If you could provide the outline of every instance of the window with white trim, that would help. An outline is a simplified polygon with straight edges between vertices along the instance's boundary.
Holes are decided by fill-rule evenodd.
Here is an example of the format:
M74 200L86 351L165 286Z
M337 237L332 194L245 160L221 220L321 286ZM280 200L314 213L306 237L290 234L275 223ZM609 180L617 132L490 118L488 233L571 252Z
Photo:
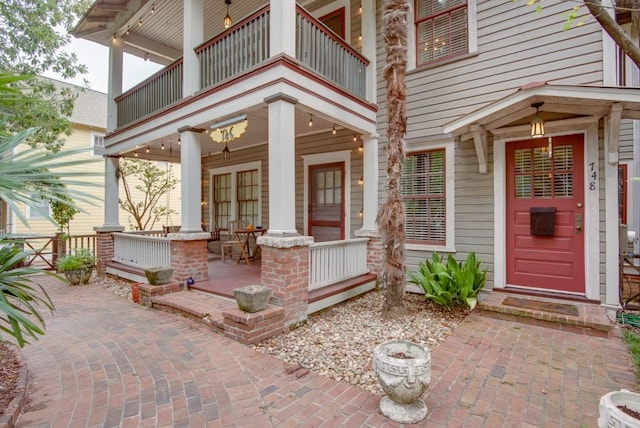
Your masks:
M211 219L218 228L227 229L230 221L240 219L254 225L261 225L261 162L257 161L238 165L213 169L209 173L211 178L210 199L212 206Z
M416 65L420 66L464 54L470 52L470 37L476 37L469 34L469 6L466 0L415 0L415 14L414 18L416 45Z
M447 232L446 223L447 200L446 195L446 175L445 148L408 155L403 166L402 183L402 196L405 213L405 230L407 243L412 243L432 245L446 245Z
M50 214L50 204L48 199L44 198L34 194L30 196L39 203L33 206L27 205L26 210L26 218L33 220L46 219Z
M90 145L92 149L91 153L92 155L96 155L95 153L96 149L100 150L104 149L105 145L105 134L102 133L92 132L90 134Z

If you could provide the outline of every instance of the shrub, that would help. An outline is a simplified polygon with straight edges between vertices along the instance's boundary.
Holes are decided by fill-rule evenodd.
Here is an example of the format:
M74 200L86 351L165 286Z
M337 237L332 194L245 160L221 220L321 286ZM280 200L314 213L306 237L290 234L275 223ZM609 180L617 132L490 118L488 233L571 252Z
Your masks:
M408 272L410 282L421 287L425 293L425 299L430 300L437 304L451 308L455 305L465 305L472 311L477 302L477 295L486 283L486 269L480 270L481 261L476 260L475 252L470 253L464 261L459 263L449 254L445 265L443 261L443 257L439 257L437 252L433 252L432 260L427 259L419 264L419 269L415 272Z
M76 270L84 267L91 266L95 265L95 259L92 253L88 249L82 248L77 248L72 253L59 258L56 263L57 268L59 272L63 272L71 270Z

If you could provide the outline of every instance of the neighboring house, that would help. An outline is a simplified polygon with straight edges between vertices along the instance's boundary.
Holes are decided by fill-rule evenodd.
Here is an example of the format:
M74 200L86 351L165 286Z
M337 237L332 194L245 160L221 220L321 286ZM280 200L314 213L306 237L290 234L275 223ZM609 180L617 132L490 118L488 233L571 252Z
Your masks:
M87 163L72 167L76 171L81 171L90 168L95 171L104 173L104 160L96 152L103 149L106 129L107 107L107 94L88 89L83 89L63 82L55 81L58 86L75 89L78 94L70 120L72 124L72 134L67 137L63 150L86 148L86 152L72 156L79 159L86 159ZM98 175L93 177L87 177L86 181L93 184L89 187L83 186L77 189L98 197L90 203L78 201L78 206L84 211L75 215L69 226L71 235L89 235L95 233L96 220L104 217L104 178ZM57 229L43 213L50 212L49 201L43 199L40 211L34 210L27 206L22 206L23 213L28 221L28 225L24 224L10 211L7 216L6 231L12 233L20 234L53 235ZM177 213L167 219L163 218L153 228L160 230L164 221L173 224L179 224L180 214L179 188L177 188L161 203L170 205ZM120 209L120 217L124 225L128 228L127 214ZM173 164L172 168L176 169L174 173L179 177L180 171L180 164ZM162 160L160 166L169 167L168 163ZM19 150L29 150L26 145ZM143 196L136 194L137 199Z
M305 318L307 292L313 292L316 273L340 270L341 265L357 265L353 272L335 276L340 280L367 272L380 273L380 241L376 228L376 213L385 196L386 164L386 126L382 0L253 0L236 1L166 0L160 3L117 0L104 7L97 1L73 31L75 35L109 46L111 55L108 132L105 140L107 203L104 234L121 226L108 208L117 201L117 182L108 171L115 170L121 156L145 156L139 148L148 147L154 156L162 155L161 143L180 149L182 167L182 233L173 237L183 248L207 237L198 233L202 222L224 228L230 220L241 218L269 228L263 240L262 283L275 288L274 296L288 308L287 324ZM458 260L474 250L489 268L488 289L511 288L590 300L614 307L618 302L618 213L626 214L631 229L639 230L637 190L628 181L624 206L618 207L619 169L637 177L640 106L640 89L637 70L629 65L597 24L587 16L584 26L563 32L565 3L547 4L540 13L512 1L457 1L415 0L411 13L407 83L407 158L404 181L408 264L411 269L434 252L455 254ZM122 92L122 58L124 51L166 64L166 68L129 91ZM544 121L544 138L531 138L531 121ZM298 272L287 260L309 261ZM179 281L190 275L174 263ZM315 258L320 248L331 252L331 256ZM207 278L207 270L199 266L199 280ZM628 28L637 39L638 28ZM360 256L364 244L367 257Z

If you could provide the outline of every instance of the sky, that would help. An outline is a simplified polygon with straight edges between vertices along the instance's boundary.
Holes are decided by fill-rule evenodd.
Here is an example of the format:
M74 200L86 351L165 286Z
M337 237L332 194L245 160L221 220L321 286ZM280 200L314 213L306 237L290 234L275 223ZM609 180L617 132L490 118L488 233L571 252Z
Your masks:
M63 79L61 76L51 72L44 73L45 76L83 86L85 79L89 81L89 88L100 92L107 93L108 85L108 71L109 57L108 48L93 42L81 39L72 38L71 42L65 50L71 52L75 52L78 57L80 63L86 65L88 69L88 73L82 76L78 76L74 79ZM164 66L162 66L125 53L124 55L123 88L124 92Z

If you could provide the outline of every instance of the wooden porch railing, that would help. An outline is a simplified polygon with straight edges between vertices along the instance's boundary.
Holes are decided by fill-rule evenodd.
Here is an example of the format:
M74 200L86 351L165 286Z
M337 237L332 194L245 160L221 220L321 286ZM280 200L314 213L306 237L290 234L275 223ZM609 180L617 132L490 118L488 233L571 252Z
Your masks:
M316 289L364 274L368 273L367 262L367 246L368 238L360 238L351 240L324 242L310 245L310 263L309 286L310 291Z
M229 78L243 73L269 58L269 6L267 5L239 22L234 26L195 49L200 64L201 88L211 87Z
M27 267L35 267L50 271L55 271L57 258L70 253L79 248L83 248L88 250L95 255L97 235L93 234L85 235L73 235L62 239L57 235L37 235L15 234L10 234L3 237L6 239L14 242L24 251L28 253L28 256L20 266Z
M114 99L117 105L118 119L118 127L123 126L155 112L170 105L183 98L183 58L179 59L121 95Z
M301 62L319 74L361 98L366 98L366 71L369 61L300 6L297 6L296 29L296 58Z
M165 237L157 236L157 232L149 231L146 232L113 233L114 241L114 256L113 260L122 264L133 267L140 268L171 266L171 241Z
M231 78L246 73L257 65L266 61L270 57L269 42L270 26L269 22L270 6L266 5L227 30L194 49L199 59L201 89L211 88ZM361 98L366 98L366 71L369 61L314 17L301 6L297 6L296 23L296 59L310 69L332 82ZM126 125L163 109L182 98L183 66L181 57L170 65L121 95L115 98L118 114L118 127Z

